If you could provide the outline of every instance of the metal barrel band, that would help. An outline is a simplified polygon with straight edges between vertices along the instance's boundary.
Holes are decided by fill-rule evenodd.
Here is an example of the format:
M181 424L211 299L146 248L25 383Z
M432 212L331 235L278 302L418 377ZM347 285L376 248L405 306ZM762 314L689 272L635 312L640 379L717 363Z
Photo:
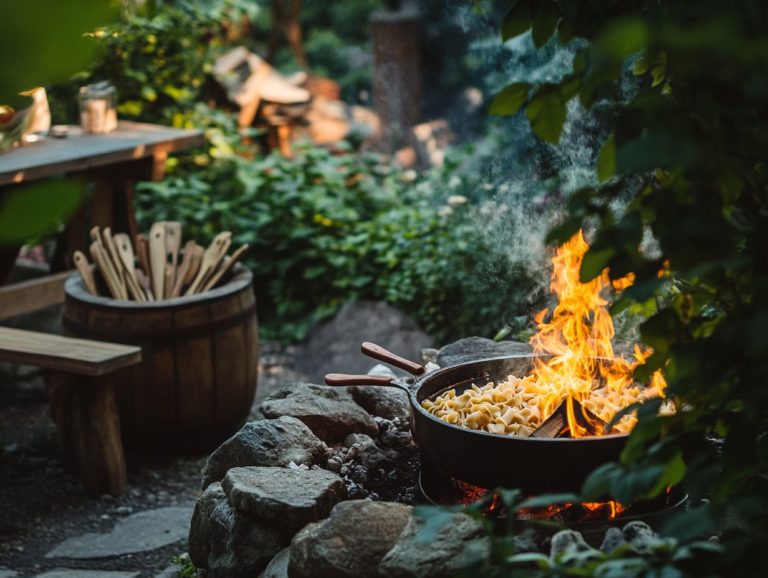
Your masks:
M73 335L100 339L120 343L149 342L161 342L176 341L206 336L218 331L239 325L253 315L256 310L256 301L238 313L215 321L191 327L177 329L173 328L139 332L122 333L118 331L104 330L80 324L67 317L63 317L62 322L63 328Z

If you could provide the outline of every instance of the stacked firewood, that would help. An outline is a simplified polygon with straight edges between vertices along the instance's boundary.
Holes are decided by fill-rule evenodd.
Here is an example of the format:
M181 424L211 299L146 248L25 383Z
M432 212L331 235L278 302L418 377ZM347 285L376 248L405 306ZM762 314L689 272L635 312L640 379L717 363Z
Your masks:
M156 301L201 293L216 287L226 276L248 248L247 244L240 247L230 256L226 256L231 244L231 232L227 231L218 234L206 249L191 240L186 243L181 254L182 226L179 222L163 221L153 223L148 237L143 234L136 235L133 244L129 235L123 233L112 235L110 228L94 227L91 231L90 255L107 289L108 296L120 300L133 300L141 302ZM82 251L75 251L74 256L75 264L88 291L95 295L100 295L93 268Z

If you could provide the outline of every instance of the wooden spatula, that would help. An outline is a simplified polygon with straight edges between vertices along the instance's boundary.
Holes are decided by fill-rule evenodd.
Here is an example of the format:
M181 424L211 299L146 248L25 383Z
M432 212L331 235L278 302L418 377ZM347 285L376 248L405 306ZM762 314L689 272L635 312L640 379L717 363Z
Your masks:
M169 296L171 299L179 296L186 277L194 258L193 254L197 245L194 241L188 241L184 247L184 254L181 263L176 272L174 283Z
M94 226L90 232L93 242L90 249L92 257L99 268L114 298L128 300L127 292L102 241L102 237L99 231L99 226ZM97 245L94 253L93 243Z
M214 288L219 281L233 268L235 264L249 248L249 244L245 244L238 248L219 268L214 275L209 278L201 292L204 292Z
M92 269L86 257L80 250L74 252L73 259L76 267L80 273L82 279L85 286L91 294L98 295L98 293Z
M151 271L149 259L149 243L145 234L137 234L135 237L135 243L136 253L140 267L148 278L151 278Z
M111 261L117 275L117 279L120 284L125 295L126 299L131 296L138 301L139 299L132 290L132 286L128 278L128 274L126 270L114 239L112 236L112 231L109 227L105 227L101 234L104 241L104 245L107 255Z
M113 298L118 300L123 299L127 299L127 295L123 294L120 286L116 279L116 275L103 248L98 241L93 241L90 246L90 252L93 259L100 271Z
M150 231L149 244L149 249L152 287L155 297L159 300L163 299L164 292L166 256L165 241L165 227L163 222L153 223Z
M127 288L135 300L140 301L147 301L144 293L136 278L135 259L133 247L131 243L130 238L127 234L121 233L115 235L112 239L118 253L126 282Z
M195 243L192 249L192 260L185 276L183 283L183 285L188 285L192 283L198 274L202 262L204 251L203 247Z
M216 236L209 246L205 251L200 269L192 284L187 290L185 295L195 294L201 290L209 276L213 274L221 261L224 257L231 243L231 232L225 231Z
M166 297L170 296L174 284L178 266L178 257L181 244L182 234L182 226L180 222L170 221L164 222L165 230L165 245L167 257L170 257L170 266L171 276L170 283L166 282L164 288Z
M154 297L151 290L151 285L149 277L140 269L136 269L136 276L137 280L143 291L148 301L154 301Z

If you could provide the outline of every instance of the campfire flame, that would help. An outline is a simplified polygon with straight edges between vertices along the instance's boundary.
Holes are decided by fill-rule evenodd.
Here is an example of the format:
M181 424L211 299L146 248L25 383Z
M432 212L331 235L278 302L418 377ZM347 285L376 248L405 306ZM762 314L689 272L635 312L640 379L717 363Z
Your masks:
M580 268L588 247L581 230L559 248L552 260L553 272L550 287L558 299L558 304L550 314L546 308L535 316L539 331L530 339L535 353L552 356L548 358L536 358L533 375L540 389L539 408L544 420L564 402L571 437L579 437L604 434L603 425L611 420L618 411L633 403L656 396L663 396L666 383L661 373L655 372L648 386L643 388L634 382L633 372L652 352L635 346L634 359L629 360L615 354L613 348L614 327L605 294L612 285L615 290L622 290L632 285L634 278L633 273L612 283L606 269L594 279L586 283L580 283ZM637 421L635 415L626 415L615 426L615 430L624 433L631 431ZM574 409L574 400L580 401L580 409ZM577 420L577 410L581 414Z

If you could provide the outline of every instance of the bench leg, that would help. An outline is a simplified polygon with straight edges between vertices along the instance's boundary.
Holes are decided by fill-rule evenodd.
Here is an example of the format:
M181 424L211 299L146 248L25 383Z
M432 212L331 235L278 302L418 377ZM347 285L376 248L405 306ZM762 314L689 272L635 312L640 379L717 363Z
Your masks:
M119 495L124 491L126 483L126 469L117 408L115 403L112 376L90 377L67 375L52 371L48 380L53 416L65 456L74 459L82 482L87 493L97 495L108 493Z

